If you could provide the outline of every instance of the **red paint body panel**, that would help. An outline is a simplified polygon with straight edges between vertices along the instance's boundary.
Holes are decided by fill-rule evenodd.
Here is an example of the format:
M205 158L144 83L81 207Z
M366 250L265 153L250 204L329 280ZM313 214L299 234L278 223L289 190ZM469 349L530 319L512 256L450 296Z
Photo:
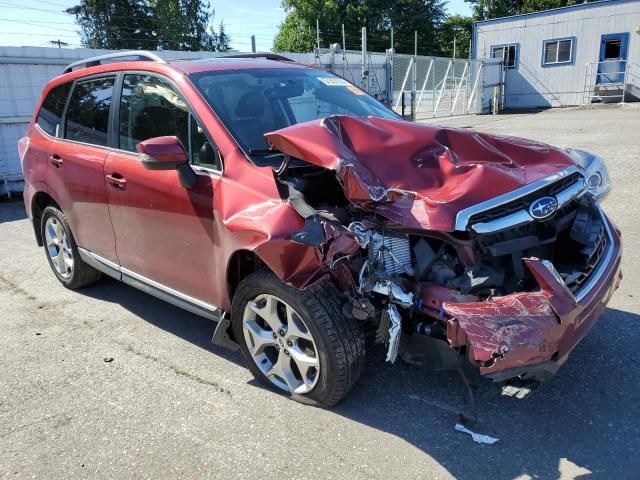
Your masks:
M94 252L101 252L100 255L113 262L117 262L115 246L115 239L107 205L104 165L108 152L104 148L57 139L50 142L49 157L59 157L59 167L49 163L46 180L58 204L65 213L74 234L77 244Z
M126 188L122 190L111 186L107 187L108 206L115 234L119 265L136 273L203 301L213 302L215 262L210 246L217 244L212 206L218 180L207 174L199 175L196 183L192 189L181 188L176 170L162 171L147 171L136 155L117 152L111 152L108 157L105 166L105 174L118 176L126 180ZM182 268L187 265L191 268Z
M388 119L334 116L320 120L295 125L266 135L269 142L278 150L316 165L335 170L340 178L348 198L355 204L380 214L394 223L410 228L443 231L453 231L456 213L462 209L511 191L562 170L574 164L567 154L558 149L536 142L522 139L489 135L470 131Z

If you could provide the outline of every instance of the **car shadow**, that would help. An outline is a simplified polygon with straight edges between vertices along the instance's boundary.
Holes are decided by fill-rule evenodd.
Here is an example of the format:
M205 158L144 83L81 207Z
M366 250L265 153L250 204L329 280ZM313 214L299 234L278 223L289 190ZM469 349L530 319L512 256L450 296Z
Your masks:
M28 219L22 198L14 196L10 199L5 196L0 196L0 223L18 221Z
M435 372L408 365L399 360L393 365L384 362L384 351L378 347L370 347L365 374L348 398L332 410L333 414L398 437L427 454L458 478L561 478L636 478L640 469L640 427L636 418L640 412L640 375L638 346L640 342L640 315L608 308L599 323L575 350L556 376L523 400L503 396L495 384L476 375L470 377L477 406L477 419L468 425L469 429L500 439L495 445L480 445L473 442L470 436L453 430L467 398L465 385L456 371ZM211 344L215 323L189 313L112 279L105 279L101 284L81 290L83 294L100 300L117 303L149 323L231 362L243 364L239 354Z
M243 363L239 353L213 344L211 340L217 323L209 319L196 315L166 302L104 275L102 280L95 285L76 291L95 299L112 303L116 303L147 322L192 344L239 365Z
M431 372L404 364L385 365L380 354L370 357L364 379L346 400L335 409L336 413L363 424L399 437L428 454L457 478L588 478L607 479L639 478L640 462L637 453L640 448L640 376L638 347L640 338L640 315L608 308L597 325L575 350L556 376L522 400L502 395L496 385L486 379L472 378L478 405L478 420L467 426L473 431L499 438L495 445L480 445L473 442L470 436L453 430L458 418L455 412L463 408L465 387L457 372Z

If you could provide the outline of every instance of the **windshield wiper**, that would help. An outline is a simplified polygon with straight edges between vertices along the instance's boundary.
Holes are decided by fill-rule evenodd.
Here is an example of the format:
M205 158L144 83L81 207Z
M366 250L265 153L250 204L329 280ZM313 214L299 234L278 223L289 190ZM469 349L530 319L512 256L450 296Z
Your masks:
M282 151L277 150L267 149L251 149L247 152L250 156L261 157L266 157L278 155L283 155Z

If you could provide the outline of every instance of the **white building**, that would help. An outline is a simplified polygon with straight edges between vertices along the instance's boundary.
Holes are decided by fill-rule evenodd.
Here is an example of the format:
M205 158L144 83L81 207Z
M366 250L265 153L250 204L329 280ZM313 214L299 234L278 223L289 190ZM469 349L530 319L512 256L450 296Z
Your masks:
M640 98L640 0L604 0L533 13L476 22L474 26L473 49L473 58L505 58L503 106L510 109L567 106L600 101L622 101L624 91L626 101Z

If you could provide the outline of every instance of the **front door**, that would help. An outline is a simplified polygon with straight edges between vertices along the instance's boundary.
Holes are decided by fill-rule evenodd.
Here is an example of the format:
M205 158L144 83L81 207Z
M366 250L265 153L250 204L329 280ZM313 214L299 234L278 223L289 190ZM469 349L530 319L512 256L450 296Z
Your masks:
M116 238L116 248L123 273L142 282L149 281L157 283L159 289L170 289L206 303L212 303L212 299L215 265L213 247L216 242L214 222L213 199L218 182L220 166L217 157L205 157L212 143L177 90L165 79L156 75L138 74L124 74L118 120L120 151L110 153L105 164L105 175L109 208ZM181 186L176 171L146 171L135 152L137 143L150 138L168 135L177 136L182 142L198 174L196 184L188 189Z
M65 123L62 130L62 137L52 141L49 152L49 164L47 174L47 182L55 193L58 201L69 222L78 246L91 251L113 262L117 262L114 234L108 211L103 168L108 153L107 144L107 135L112 96L116 76L107 76L77 81L73 87L67 109Z
M613 34L603 35L601 39L599 58L598 71L596 78L596 85L619 84L624 83L627 59L628 33Z

